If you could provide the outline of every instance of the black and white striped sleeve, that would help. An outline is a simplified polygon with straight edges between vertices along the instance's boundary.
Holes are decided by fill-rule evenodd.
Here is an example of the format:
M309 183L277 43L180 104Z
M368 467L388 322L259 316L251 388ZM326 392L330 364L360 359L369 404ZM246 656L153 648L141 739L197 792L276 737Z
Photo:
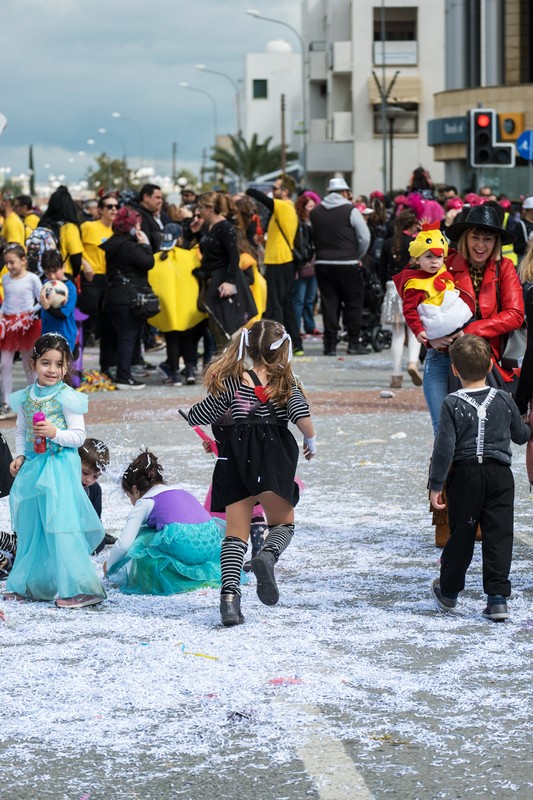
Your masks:
M287 405L287 417L292 423L296 423L299 419L311 416L310 415L309 404L300 389L295 386L293 389L292 394Z
M230 404L235 392L235 386L231 380L226 382L227 390L218 395L208 395L201 401L193 406L188 413L188 420L190 425L207 425L216 422L230 406Z

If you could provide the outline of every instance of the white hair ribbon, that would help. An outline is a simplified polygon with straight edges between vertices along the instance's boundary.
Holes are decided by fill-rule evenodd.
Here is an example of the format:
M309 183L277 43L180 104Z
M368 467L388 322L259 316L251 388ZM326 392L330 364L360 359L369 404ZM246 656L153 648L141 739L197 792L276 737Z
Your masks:
M241 331L239 344L238 355L238 360L240 360L244 357L245 353L245 347L249 347L249 332L247 328L243 328Z
M288 362L292 361L292 341L289 334L286 330L281 338L270 345L270 350L276 350L282 345L284 341L288 340L289 344L288 349Z

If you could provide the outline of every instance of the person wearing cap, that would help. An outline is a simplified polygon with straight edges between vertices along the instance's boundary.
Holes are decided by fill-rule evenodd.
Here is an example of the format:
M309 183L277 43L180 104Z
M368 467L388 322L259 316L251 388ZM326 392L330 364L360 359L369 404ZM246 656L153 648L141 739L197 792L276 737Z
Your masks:
M429 339L453 333L462 328L472 317L469 307L460 296L451 275L443 264L448 252L448 245L438 223L424 223L416 238L409 244L410 262L406 268L392 277L402 301L404 318L420 343L426 345Z
M168 223L164 228L159 252L154 257L154 266L147 275L153 291L159 298L161 310L151 321L164 335L166 344L167 358L160 370L165 374L164 385L171 386L179 386L182 382L179 369L181 357L184 365L184 384L191 385L195 383L195 367L198 342L203 331L203 321L207 319L207 314L198 310L198 282L192 271L200 266L197 250L187 250L182 247L182 226L175 223Z
M522 220L525 226L527 234L528 242L533 238L533 196L529 196L524 199L522 206Z
M370 351L359 342L364 300L364 279L360 269L361 260L369 248L371 237L368 227L361 213L350 201L351 189L343 178L332 178L329 182L326 197L312 211L310 216L316 253L315 269L320 292L324 330L324 355L334 356L336 352L341 307L343 311L343 319L348 335L348 355L365 354Z
M181 207L186 206L191 210L197 204L198 196L194 186L191 184L186 184L181 191Z
M524 306L522 290L512 260L501 256L502 245L514 242L514 236L501 227L497 211L488 204L472 207L464 221L455 223L446 229L446 236L457 244L455 249L450 249L446 261L446 266L461 297L469 307L474 319L456 333L430 339L425 365L423 387L434 430L437 431L441 404L448 391L448 379L450 368L450 360L447 351L454 339L466 333L480 335L489 342L494 362L494 380L504 387L513 382L514 374L498 364L502 354L502 337L521 326L524 319Z

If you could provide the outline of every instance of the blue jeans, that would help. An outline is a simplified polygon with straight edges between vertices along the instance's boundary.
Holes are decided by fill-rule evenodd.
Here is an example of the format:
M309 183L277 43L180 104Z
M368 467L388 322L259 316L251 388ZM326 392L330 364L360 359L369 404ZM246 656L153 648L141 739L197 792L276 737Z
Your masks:
M312 333L315 328L315 324L313 312L314 305L317 289L317 280L315 275L311 277L304 279L299 278L295 280L293 291L293 303L298 329L303 316L304 329L306 333Z
M448 383L448 379L450 367L450 358L447 353L443 353L432 348L428 348L424 366L423 391L430 415L435 435L437 434L441 405L444 399L449 392Z

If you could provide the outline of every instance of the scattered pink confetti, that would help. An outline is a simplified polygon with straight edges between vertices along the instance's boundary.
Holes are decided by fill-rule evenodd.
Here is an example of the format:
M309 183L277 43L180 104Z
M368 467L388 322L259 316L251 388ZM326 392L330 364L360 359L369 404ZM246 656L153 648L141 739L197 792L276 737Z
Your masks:
M303 683L302 679L292 676L294 677L280 677L269 680L269 685L279 686L292 685L302 684Z

